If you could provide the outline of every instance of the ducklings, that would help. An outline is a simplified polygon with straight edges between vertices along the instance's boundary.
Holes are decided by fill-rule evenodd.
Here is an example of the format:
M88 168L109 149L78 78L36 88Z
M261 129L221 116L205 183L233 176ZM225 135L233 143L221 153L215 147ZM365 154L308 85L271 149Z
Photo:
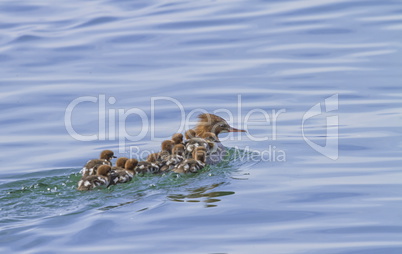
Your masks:
M179 133L174 133L176 134L172 135L172 139L171 140L173 141L175 145L178 144L182 144L183 142L183 134Z
M136 174L142 175L148 173L153 174L169 172L182 173L194 173L198 172L206 166L207 156L213 153L218 149L219 139L215 133L206 131L200 132L198 136L195 130L191 129L185 132L185 141L182 133L175 133L170 140L164 140L161 144L161 151L159 152L150 154L145 161L139 161L136 159L130 159L126 157L120 157L116 162L116 166L112 167L111 159L116 157L112 150L105 150L101 152L99 159L95 159L88 161L81 171L82 177L78 184L77 190L90 190L100 186L106 186L130 182Z
M115 184L126 183L132 180L134 175L136 174L136 173L135 169L138 164L138 160L134 159L127 159L125 163L124 168L118 168L114 170L112 170L111 175L111 184Z
M151 162L145 161L140 161L136 167L135 170L137 174L143 174L150 173L152 174L159 173L159 166L156 164Z
M173 147L172 154L173 155L168 156L164 164L160 169L161 172L166 172L170 171L177 165L183 161L184 159L185 148L183 144L177 144Z
M194 158L189 158L183 161L179 164L174 167L173 172L182 174L183 173L195 173L199 171L205 167L206 157L206 148L204 147L196 147L193 152L192 157Z
M91 190L97 187L103 186L105 187L109 186L110 182L110 177L111 167L108 165L102 165L97 168L97 174L95 175L83 176L81 179L78 183L78 185L77 190L84 191Z
M100 154L100 158L98 159L93 159L88 161L82 169L81 172L82 176L96 175L97 173L97 168L102 165L107 165L112 166L111 158L116 158L116 156L114 156L114 152L110 150L103 150Z

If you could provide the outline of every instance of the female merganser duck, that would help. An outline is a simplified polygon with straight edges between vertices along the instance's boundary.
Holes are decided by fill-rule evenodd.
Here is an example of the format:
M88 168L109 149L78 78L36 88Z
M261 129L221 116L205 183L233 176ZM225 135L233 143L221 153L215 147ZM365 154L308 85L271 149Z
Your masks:
M100 159L93 159L88 161L81 171L81 172L83 176L96 175L97 173L97 168L102 165L107 165L112 166L111 158L117 158L115 157L113 151L109 150L103 150L100 155Z
M220 133L235 132L247 132L244 130L242 130L231 127L224 119L214 114L205 113L198 116L199 120L197 125L194 130L196 135L200 137L205 137L206 133L210 132L216 135L217 141L213 142L218 146L216 152L210 153L207 157L206 164L214 164L218 163L223 160L226 153L226 149L219 141L218 136Z
M120 169L117 169L111 172L111 180L112 184L126 183L127 182L131 181L136 173L135 168L138 164L138 160L134 159L127 159L127 161L125 163L124 168Z
M165 172L170 171L177 165L183 161L184 159L185 148L183 144L176 144L173 148L172 153L173 154L168 157L167 156L165 163L160 169L161 172Z
M190 158L183 161L180 164L176 165L172 171L176 173L195 173L205 167L206 163L206 151L205 147L197 147L193 152L193 158Z
M78 182L78 186L77 190L84 191L93 189L100 186L105 186L105 187L109 186L110 181L109 178L110 178L109 174L111 171L111 167L108 165L102 165L97 168L97 174L95 175L85 176Z

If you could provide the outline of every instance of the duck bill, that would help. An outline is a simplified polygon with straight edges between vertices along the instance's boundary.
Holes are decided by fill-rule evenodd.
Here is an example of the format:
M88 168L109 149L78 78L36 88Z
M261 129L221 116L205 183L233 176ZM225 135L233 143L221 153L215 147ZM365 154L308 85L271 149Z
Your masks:
M231 126L228 130L228 132L246 132L246 130L237 129L232 127Z

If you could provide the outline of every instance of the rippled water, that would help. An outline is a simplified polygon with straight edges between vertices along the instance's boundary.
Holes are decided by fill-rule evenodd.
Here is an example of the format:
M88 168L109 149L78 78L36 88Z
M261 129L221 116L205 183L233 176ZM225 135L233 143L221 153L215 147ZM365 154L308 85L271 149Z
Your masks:
M200 253L402 253L402 181L401 156L402 98L401 73L402 5L400 1L345 1L339 0L275 1L124 1L113 1L1 2L0 71L1 170L0 175L0 248L1 252L54 253L89 252ZM183 114L193 123L197 114L191 112L199 108L218 113L236 127L243 127L251 110L260 109L251 116L248 133L222 142L231 149L232 159L193 176L177 177L173 175L138 177L131 183L83 193L75 190L81 166L105 148L113 149L120 156L127 156L123 148L136 147L142 151L158 149L160 141L180 129ZM78 141L70 135L65 125L66 109L71 102L84 96L97 102L81 102L72 112L71 123L77 133L84 135L100 134L97 141ZM338 157L334 161L311 148L302 136L322 146L336 138L325 131L337 129L339 134ZM309 119L302 125L304 114L319 102L323 113ZM265 151L271 158L237 157L233 155L244 150L247 155ZM119 109L144 112L146 120L135 114L124 118ZM324 106L325 99L338 97L339 105L335 111L332 103ZM337 115L339 122L326 127L326 120ZM269 112L271 122L267 123L260 111ZM132 141L124 139L124 134L141 137ZM275 127L272 116L280 111ZM232 120L223 108L234 114Z

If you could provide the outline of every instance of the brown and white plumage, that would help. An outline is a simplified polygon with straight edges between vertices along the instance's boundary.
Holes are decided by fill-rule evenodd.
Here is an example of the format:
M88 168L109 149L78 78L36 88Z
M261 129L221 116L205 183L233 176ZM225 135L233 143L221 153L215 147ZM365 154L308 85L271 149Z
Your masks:
M125 167L126 162L129 160L127 157L119 157L116 161L116 165L112 167L112 170L124 169Z
M171 156L174 145L174 142L171 140L166 140L161 143L161 150L158 154L157 160L156 160L155 164L157 164L159 168L162 168L166 163L169 157Z
M185 148L183 144L177 144L173 147L172 154L166 158L165 159L164 165L160 167L160 171L163 172L171 171L173 168L184 160L184 156Z
M214 141L212 147L210 142L210 148L206 162L208 164L214 164L218 163L223 160L226 154L226 149L219 141L218 136L220 133L233 132L246 132L245 130L237 129L232 127L222 118L218 116L213 114L206 113L198 115L199 121L194 129L197 136L206 138L205 137L209 135L212 140L211 135L207 133L212 133L216 136L216 141Z
M195 173L204 168L206 164L206 151L205 147L198 147L194 149L193 154L193 158L190 158L183 161L180 164L176 165L172 171L176 173Z
M125 162L124 168L120 168L113 171L112 170L111 176L111 180L112 184L126 183L127 182L131 181L136 173L135 168L138 164L138 160L134 159L127 159L126 164Z
M186 140L197 137L196 134L195 130L191 129L190 129L186 131L185 134L185 138Z
M111 167L108 165L102 165L98 167L96 175L91 175L82 177L80 181L78 182L78 186L77 190L83 191L90 190L94 189L94 188L102 186L106 187L110 184L109 178L109 174L111 171Z
M208 155L213 153L217 152L218 148L218 143L220 143L219 139L217 137L214 133L210 132L204 132L201 137L201 138L205 139L208 144L207 149L207 153Z
M198 147L204 147L206 150L208 147L208 143L205 139L201 138L192 138L190 139L185 141L185 145L184 143L185 149L185 158L192 158L193 151Z
M98 159L93 159L88 161L81 171L82 176L96 175L97 173L97 168L102 165L107 165L112 166L111 158L117 158L114 155L113 151L109 150L103 150L100 155L100 158Z
M140 161L136 167L135 170L137 174L143 174L150 173L154 174L159 172L159 167L157 164L146 161Z
M176 134L172 135L172 139L171 139L174 143L175 144L182 144L183 142L183 134L179 133L174 133Z
M146 160L147 161L152 163L156 163L157 160L159 155L159 152L155 152L157 153L152 153L149 155L148 156Z

